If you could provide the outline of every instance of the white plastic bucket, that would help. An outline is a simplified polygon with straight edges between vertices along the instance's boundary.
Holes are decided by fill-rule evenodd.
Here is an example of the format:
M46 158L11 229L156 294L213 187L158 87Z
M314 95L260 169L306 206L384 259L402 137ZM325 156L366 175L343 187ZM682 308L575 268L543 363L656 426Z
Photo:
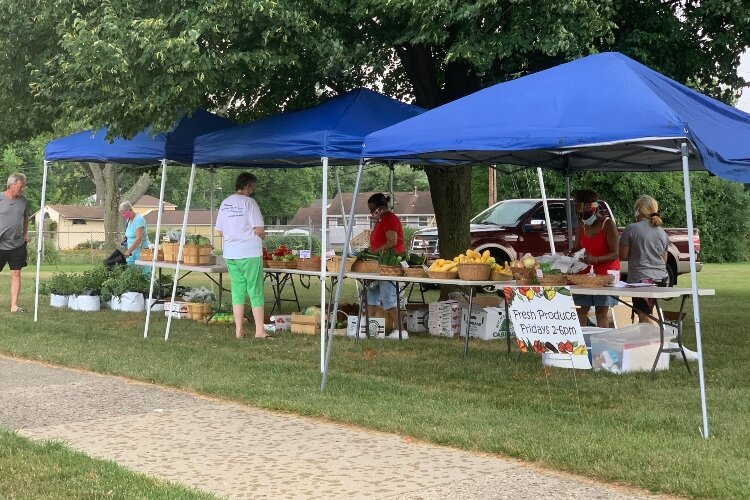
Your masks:
M111 297L110 305L110 309L114 311L118 311L121 310L121 306L120 297L116 296Z
M64 308L68 306L69 298L67 295L50 294L50 306L57 308Z
M99 311L101 307L100 298L99 296L78 296L76 301L77 305L77 310L91 312L95 311Z
M78 310L77 303L77 296L75 295L72 295L68 296L68 307L73 310Z
M124 292L120 297L120 310L127 312L145 312L145 301L144 297L142 293L134 292Z

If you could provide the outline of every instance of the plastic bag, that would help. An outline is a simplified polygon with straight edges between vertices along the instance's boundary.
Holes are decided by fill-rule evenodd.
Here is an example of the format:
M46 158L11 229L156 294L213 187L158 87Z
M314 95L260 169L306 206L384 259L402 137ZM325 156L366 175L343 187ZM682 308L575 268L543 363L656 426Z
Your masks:
M576 274L585 269L588 266L580 260L583 256L586 250L581 249L572 256L568 256L563 254L548 254L538 257L537 260L540 263L546 263L550 265L551 269L556 269L565 274Z
M204 287L200 287L198 288L193 288L183 293L183 298L186 302L203 303L213 303L215 300L215 295L211 290Z

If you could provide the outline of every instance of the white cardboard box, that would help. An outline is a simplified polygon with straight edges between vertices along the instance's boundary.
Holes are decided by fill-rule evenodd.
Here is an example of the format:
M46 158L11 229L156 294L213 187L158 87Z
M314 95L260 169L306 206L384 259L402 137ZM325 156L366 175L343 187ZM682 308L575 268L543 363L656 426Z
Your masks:
M184 319L188 318L188 303L181 301L176 301L172 302L164 302L164 312L166 317L170 316L175 319Z
M385 336L385 318L379 317L369 317L369 328L371 337L381 336ZM347 336L352 337L357 337L357 324L358 318L356 315L348 316L348 321ZM359 338L362 339L367 338L367 327L364 315L360 321L360 325Z
M428 330L431 335L453 337L459 334L461 321L461 308L459 302L452 300L446 300L429 304L428 321Z
M428 330L429 309L425 306L424 308L407 310L406 313L406 328L408 332L413 333L427 332Z
M493 340L504 339L506 335L506 323L505 310L498 307L473 307L470 315L467 307L462 309L461 332L460 334L463 338L468 324L470 338L477 338L481 340Z
M290 331L291 329L292 318L291 315L275 315L270 317L270 321L274 326L276 332L286 331Z

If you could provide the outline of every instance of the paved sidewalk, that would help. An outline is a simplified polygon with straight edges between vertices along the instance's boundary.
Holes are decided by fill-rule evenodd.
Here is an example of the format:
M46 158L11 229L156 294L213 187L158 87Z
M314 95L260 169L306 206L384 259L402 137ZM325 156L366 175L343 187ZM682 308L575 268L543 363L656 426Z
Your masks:
M558 498L615 499L656 498L643 492L595 483L582 478L546 471L515 461L416 442L407 438L251 408L152 385L13 359L0 356L0 425L37 440L58 439L94 457L109 458L130 469L199 488L227 498L328 498L485 499Z

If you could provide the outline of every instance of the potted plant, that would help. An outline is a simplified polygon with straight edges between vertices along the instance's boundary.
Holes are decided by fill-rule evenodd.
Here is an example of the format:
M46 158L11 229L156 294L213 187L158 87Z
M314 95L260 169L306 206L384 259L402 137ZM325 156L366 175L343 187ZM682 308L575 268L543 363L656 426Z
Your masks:
M52 307L61 308L68 306L69 296L74 292L74 284L69 273L55 273L45 285L42 290L50 293L50 304Z
M150 280L136 265L125 269L118 278L118 289L121 290L120 299L120 310L128 312L143 312L145 309L145 296L148 292L150 284Z

